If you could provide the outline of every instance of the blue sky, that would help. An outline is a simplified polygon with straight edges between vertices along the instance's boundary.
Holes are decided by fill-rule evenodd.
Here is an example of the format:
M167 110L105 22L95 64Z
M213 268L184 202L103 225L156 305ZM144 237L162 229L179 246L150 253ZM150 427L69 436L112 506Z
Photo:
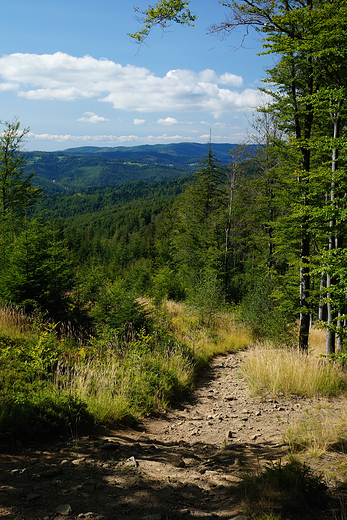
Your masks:
M173 26L164 33L156 27L140 50L126 34L140 29L140 25L135 18L134 6L144 9L148 6L149 0L13 0L3 3L0 24L1 43L0 68L0 121L6 121L18 117L22 127L31 127L26 150L57 150L78 146L112 146L180 142L206 142L211 128L213 142L241 143L251 129L250 122L253 110L261 101L258 89L267 67L271 66L273 57L255 55L262 50L258 34L248 37L244 48L237 49L241 42L242 32L237 32L223 41L214 36L206 34L211 23L223 20L225 10L216 0L191 0L191 11L199 16L194 27Z

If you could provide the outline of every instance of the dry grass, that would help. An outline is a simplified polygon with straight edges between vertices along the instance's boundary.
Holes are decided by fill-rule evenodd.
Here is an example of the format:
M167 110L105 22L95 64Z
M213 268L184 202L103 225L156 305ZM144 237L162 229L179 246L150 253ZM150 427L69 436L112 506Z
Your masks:
M310 354L314 356L318 356L325 355L326 351L326 330L313 327L310 329L309 342L309 350Z
M333 397L345 392L346 388L346 380L341 374L339 367L321 359L303 354L297 351L281 349L271 349L260 347L252 349L247 356L243 369L244 376L253 393L258 394L266 391L275 394L281 392L285 395L300 395L309 397L322 396L326 396Z
M17 339L22 337L26 333L31 331L32 327L33 320L24 313L24 310L18 308L9 304L5 304L7 305L0 306L0 326L1 334L9 336L13 339Z
M74 368L73 372L66 380L65 389L71 392L87 403L88 409L99 423L112 424L138 419L154 410L167 407L170 396L179 390L183 392L192 387L194 378L194 368L178 353L164 357L158 353L143 353L135 359L127 360L127 362L117 360L114 356L109 356L105 359L94 359L87 362L80 362ZM156 371L156 375L150 374L151 367ZM153 384L155 379L157 384Z
M215 355L235 351L246 348L250 345L252 340L251 333L244 327L235 325L233 317L230 313L220 313L214 316L209 330L200 326L197 314L191 309L184 304L171 301L168 301L166 307L170 318L172 330L175 336L182 341L186 342L197 355L206 361Z
M326 452L335 451L346 453L347 449L347 399L343 398L336 402L332 403L328 401L324 402L320 401L319 405L316 409L310 410L306 417L304 416L294 421L291 425L284 438L286 443L290 446L292 452L297 452L306 451L308 455L315 457L322 457Z

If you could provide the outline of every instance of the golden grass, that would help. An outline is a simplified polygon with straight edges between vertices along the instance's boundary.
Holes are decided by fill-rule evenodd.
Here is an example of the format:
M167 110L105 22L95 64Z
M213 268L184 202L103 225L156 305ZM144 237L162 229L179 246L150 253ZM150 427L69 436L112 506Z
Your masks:
M0 306L0 328L1 334L6 335L14 339L19 339L26 333L31 331L32 327L32 319L25 315L24 311L10 304L5 304L7 305Z
M315 356L325 355L326 351L326 329L320 329L314 327L310 329L309 342L309 353Z
M346 453L347 449L347 398L341 398L338 403L320 402L319 407L310 411L308 415L295 420L290 426L284 437L285 443L289 445L292 452L307 451L308 454L315 457L321 457L328 451L337 451Z
M243 368L243 374L253 394L262 393L266 391L275 394L281 392L285 395L300 395L309 397L320 396L337 396L344 392L346 388L346 381L342 376L339 367L324 360L308 355L308 356L297 351L281 349L270 349L259 346L250 350L246 358Z
M128 361L120 360L112 355L102 359L96 358L86 361L77 362L69 374L65 374L63 386L65 390L78 397L87 404L88 409L99 423L112 424L137 419L160 408L167 408L170 396L175 392L184 392L192 388L194 377L194 367L188 360L179 353L163 356L157 352L146 352L138 355L130 355ZM62 387L62 382L59 377L56 382L58 387Z
M229 313L219 313L213 317L210 328L200 326L197 314L190 308L184 304L171 301L167 301L166 308L170 318L172 331L179 340L186 342L197 355L202 357L206 361L215 355L228 352L232 352L246 348L251 344L252 338L251 333L244 327L235 325L233 315Z

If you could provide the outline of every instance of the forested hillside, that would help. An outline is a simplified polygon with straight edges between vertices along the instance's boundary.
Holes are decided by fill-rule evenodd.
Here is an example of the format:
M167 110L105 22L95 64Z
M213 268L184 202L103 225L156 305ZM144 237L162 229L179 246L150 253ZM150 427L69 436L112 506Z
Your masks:
M59 152L25 152L25 171L29 174L36 173L32 180L34 185L43 187L46 194L59 193L70 190L74 191L93 186L117 185L141 180L151 182L166 179L173 179L196 170L201 157L207 153L209 145L194 143L182 143L167 145L146 145L134 147L119 147L111 148L85 147L69 149ZM237 145L228 144L216 144L213 149L222 164L227 164L229 160L229 151ZM254 153L256 146L248 146L249 153Z

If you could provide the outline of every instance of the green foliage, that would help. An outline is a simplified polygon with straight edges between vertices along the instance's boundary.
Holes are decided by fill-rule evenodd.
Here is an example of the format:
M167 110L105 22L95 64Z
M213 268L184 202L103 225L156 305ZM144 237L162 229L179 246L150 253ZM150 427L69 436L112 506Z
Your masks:
M6 262L0 274L0 296L3 300L25 308L27 313L32 313L35 309L59 320L67 315L68 300L67 294L72 285L73 278L72 265L69 253L64 243L59 237L58 232L50 224L38 219L26 219L21 230L12 239L11 247L6 252Z
M20 123L14 119L13 123L8 121L4 123L5 131L0 136L0 209L1 229L3 234L6 225L9 224L13 227L24 217L26 210L36 202L42 190L31 186L32 174L28 177L24 175L24 158L20 151L29 129L20 130Z
M223 304L223 292L220 281L218 280L217 273L213 270L205 270L201 275L196 278L194 282L189 288L188 297L188 301L195 309L199 316L200 324L210 326L216 313L220 310Z
M336 362L340 364L343 368L344 367L347 365L347 352L337 352L330 354L328 356L324 356L322 357L327 357L328 360L334 363Z
M104 285L99 288L99 293L94 307L91 313L97 324L105 324L110 328L119 331L124 331L130 328L138 330L149 325L149 321L148 314L144 306L139 303L131 292L126 287L122 280L117 280L113 283L105 280Z
M31 441L63 436L70 437L85 430L93 425L93 420L85 404L79 399L69 394L56 394L46 391L29 394L24 393L2 393L0 400L0 442L12 444L25 444Z
M250 328L253 337L255 341L270 340L274 345L293 347L296 341L296 329L293 314L282 309L279 302L275 299L273 293L275 285L271 278L264 276L262 280L256 280L248 289L247 294L239 305L237 313L240 321Z
M159 25L163 30L171 23L177 23L183 25L194 25L193 23L197 17L191 13L187 6L191 2L182 0L162 0L141 13L143 17L141 20L143 28L137 32L129 35L132 38L138 43L142 44L149 34L153 27ZM136 13L139 8L135 8Z

